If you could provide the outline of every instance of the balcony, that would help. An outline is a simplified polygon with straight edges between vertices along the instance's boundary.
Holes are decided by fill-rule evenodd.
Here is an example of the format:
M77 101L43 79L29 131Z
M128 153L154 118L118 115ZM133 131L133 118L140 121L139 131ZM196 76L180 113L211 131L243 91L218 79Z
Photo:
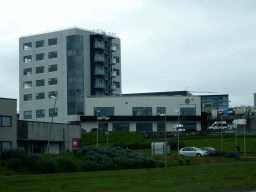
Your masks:
M114 52L118 49L117 48L116 45L112 44L110 48L111 51Z
M103 83L101 83L95 82L94 87L95 88L105 88L107 86Z
M111 88L114 92L117 88L115 84L112 84L111 87Z
M105 71L100 69L97 69L97 67L94 71L94 75L105 75Z
M105 60L104 56L95 55L94 62L105 62Z
M112 58L111 60L111 64L114 65L116 64L116 58Z
M94 48L97 49L105 49L105 45L104 44L97 41L94 43Z
M111 73L111 77L114 78L117 76L116 71L114 71Z

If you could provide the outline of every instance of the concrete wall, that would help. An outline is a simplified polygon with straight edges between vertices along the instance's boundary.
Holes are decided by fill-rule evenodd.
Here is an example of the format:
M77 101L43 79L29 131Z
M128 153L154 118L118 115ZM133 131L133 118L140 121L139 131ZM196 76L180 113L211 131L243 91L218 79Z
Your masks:
M12 119L12 123L11 127L6 127L0 126L0 142L11 142L12 148L16 148L17 146L17 101L16 99L12 99L0 98L0 116L10 116Z
M73 139L76 139L81 140L81 125L59 124L53 123L52 126L49 151L51 153L56 153L68 151L71 151L73 147L72 142ZM20 127L19 125L18 131L20 131L19 134L22 138L17 138L19 139L19 143L27 143L28 151L28 153L31 153L31 148L33 144L33 143L39 143L40 141L43 146L44 150L42 151L46 152L48 139L49 139L49 135L51 127L51 123L41 122L31 122L23 123L22 125L22 121L19 121Z

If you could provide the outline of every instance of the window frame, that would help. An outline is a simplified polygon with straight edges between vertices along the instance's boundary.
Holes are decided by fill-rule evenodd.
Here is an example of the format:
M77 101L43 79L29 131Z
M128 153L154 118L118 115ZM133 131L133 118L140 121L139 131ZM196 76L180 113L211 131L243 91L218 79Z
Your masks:
M45 118L45 109L38 109L40 110L36 110L36 118ZM40 116L38 112L41 111Z
M23 83L23 88L26 89L32 88L32 83L32 81L26 81L24 82ZM25 83L30 83L31 85L30 87L25 87Z
M51 39L48 39L48 46L53 46L53 45L57 45L57 38L51 38ZM56 41L55 40L56 40ZM56 43L55 42L56 42Z
M44 66L38 66L40 67L36 67L36 74L40 74L44 73L44 69ZM42 71L43 71L43 72L38 71L40 70L38 69L43 69Z
M12 127L12 116L0 116L0 127ZM9 119L8 123L10 124L3 124L6 123L4 119L3 121L3 119L7 118Z
M48 52L48 59L53 59L58 58L58 56L57 51L51 51L53 52ZM56 54L56 58L55 56Z
M41 93L36 93L36 100L40 100L45 99L45 93L43 92L39 92ZM42 98L42 96L43 96L43 97Z
M40 40L35 42L36 46L34 47L39 48L44 47L44 40ZM42 45L43 46L39 46L36 44L40 42L43 42Z
M45 80L43 79L38 79L40 80L36 80L36 87L40 87L45 86ZM43 83L43 85L38 85L39 81L42 81Z
M27 76L32 75L32 68L25 68L27 69L23 69L23 76ZM29 70L31 71L31 74L28 74ZM26 73L26 74L25 75L25 73Z
M132 116L152 116L152 107L132 107ZM145 113L141 113L143 109L146 109L147 111L145 115ZM139 108L139 112L138 110Z
M32 55L25 55L27 56L23 56L23 63L31 63L32 61ZM27 60L26 61L26 59L27 59Z
M36 61L40 61L44 60L44 53L38 53L40 54L36 54ZM41 57L39 59L39 56L43 56Z
M48 85L54 85L58 84L58 80L57 77L55 78L49 78L48 81ZM56 83L52 84L50 84L50 81L56 79Z
M23 50L31 50L32 48L32 42L27 42L29 43L23 43ZM26 44L30 44L30 48L29 45L27 47L29 48L25 48L26 46Z
M32 119L32 115L32 110L28 110L30 111L24 111L23 114L24 119ZM31 114L31 115L26 115L24 114L28 112L30 112ZM31 118L24 118L27 116L31 116Z
M58 71L58 67L57 64L52 64L54 65L48 65L48 72L54 72ZM56 70L54 70L50 71L51 67L52 66L56 66ZM53 69L55 69L54 67Z
M27 94L23 95L23 101L31 101L32 99L32 94ZM25 100L25 96L31 96L31 99L27 100Z

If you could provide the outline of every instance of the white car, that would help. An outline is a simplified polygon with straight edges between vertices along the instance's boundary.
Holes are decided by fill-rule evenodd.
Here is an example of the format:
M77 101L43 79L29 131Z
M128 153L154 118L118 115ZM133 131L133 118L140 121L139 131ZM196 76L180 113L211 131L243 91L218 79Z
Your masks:
M195 147L186 147L181 149L180 148L179 154L186 156L195 156L199 157L203 156L207 156L209 155L208 151L204 151L199 148Z

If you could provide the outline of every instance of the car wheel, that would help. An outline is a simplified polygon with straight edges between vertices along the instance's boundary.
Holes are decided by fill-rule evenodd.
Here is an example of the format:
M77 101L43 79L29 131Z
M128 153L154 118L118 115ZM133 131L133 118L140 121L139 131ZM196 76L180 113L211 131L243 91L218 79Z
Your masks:
M199 153L195 156L200 157L201 157L201 154Z

